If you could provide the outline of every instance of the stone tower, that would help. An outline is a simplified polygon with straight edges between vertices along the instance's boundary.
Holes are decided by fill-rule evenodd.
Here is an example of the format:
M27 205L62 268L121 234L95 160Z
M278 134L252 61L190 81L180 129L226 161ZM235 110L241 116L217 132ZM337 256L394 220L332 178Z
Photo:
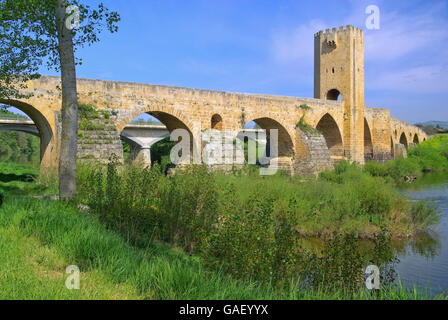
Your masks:
M363 30L349 25L345 27L335 28L331 30L321 31L315 34L314 89L314 96L319 99L334 100L341 99L344 104L344 125L341 129L344 143L344 154L346 158L360 163L364 163L364 34Z

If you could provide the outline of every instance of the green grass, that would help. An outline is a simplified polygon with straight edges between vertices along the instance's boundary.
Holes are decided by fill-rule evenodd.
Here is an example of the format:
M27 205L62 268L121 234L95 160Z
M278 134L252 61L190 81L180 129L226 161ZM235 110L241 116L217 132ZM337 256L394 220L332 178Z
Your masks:
M428 299L429 293L392 286L384 287L374 294L340 285L339 271L346 275L358 277L363 264L359 258L356 242L329 240L320 258L301 259L307 254L296 241L301 236L316 236L330 239L337 233L377 239L376 235L384 226L398 236L409 235L439 221L437 211L431 204L420 202L409 204L394 186L404 175L442 168L448 156L445 139L430 140L409 152L409 159L399 159L384 165L368 164L363 168L342 161L333 172L324 172L317 178L288 177L281 173L265 177L255 174L250 166L231 174L209 173L203 168L192 168L169 177L162 174L159 166L147 171L136 167L121 167L111 164L106 168L78 166L78 201L92 207L91 214L79 212L75 205L34 199L26 196L57 190L53 173L38 175L27 167L0 163L0 171L19 179L1 183L0 202L0 249L6 259L0 259L0 297L10 299ZM65 269L69 264L81 267L81 291L71 291L65 288ZM304 288L295 271L305 269L303 275L316 274L317 283ZM334 282L318 282L322 275L334 277ZM21 179L33 174L33 179ZM336 260L338 268L332 267Z
M366 163L364 170L373 176L378 176L386 178L391 182L399 185L404 183L406 178L412 177L419 178L426 172L448 172L448 135L438 135L433 138L426 141L412 148L408 149L408 157L396 159L383 164L372 162Z
M39 170L30 166L27 166L16 163L10 162L5 163L1 162L0 163L0 180L2 180L3 176L11 175L15 176L16 180L22 180L22 176L24 178L30 177L28 178L33 178L38 176L39 174Z
M94 216L79 212L69 204L15 197L8 197L0 210L0 248L2 255L0 262L0 297L4 299L205 299L340 299L349 298L348 294L342 291L336 291L330 294L323 291L300 291L293 284L284 289L275 289L268 285L263 285L250 281L238 281L214 271L210 271L204 268L197 257L185 255L180 249L172 249L160 244L150 245L146 248L135 248L129 245L120 237L100 224ZM354 297L361 299L428 299L428 294L415 293L411 290L388 288L383 288L376 296L362 290ZM70 265L78 265L81 271L81 290L68 290L65 286L66 275L65 268Z
M23 165L11 162L5 163L0 162L0 192L18 195L35 195L43 193L55 193L57 188L52 184L40 183L44 179L43 178L38 169L32 166Z

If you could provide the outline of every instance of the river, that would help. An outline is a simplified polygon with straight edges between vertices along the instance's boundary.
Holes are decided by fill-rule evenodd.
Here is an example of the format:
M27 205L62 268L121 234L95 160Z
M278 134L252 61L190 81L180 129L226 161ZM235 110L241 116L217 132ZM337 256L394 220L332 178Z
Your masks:
M404 188L403 191L409 198L417 200L424 199L428 199L434 201L441 211L441 220L439 224L431 229L425 234L421 235L406 243L394 244L400 260L396 268L401 280L406 287L411 287L416 286L424 291L427 290L428 295L433 296L443 292L448 293L448 174L427 174L418 181Z

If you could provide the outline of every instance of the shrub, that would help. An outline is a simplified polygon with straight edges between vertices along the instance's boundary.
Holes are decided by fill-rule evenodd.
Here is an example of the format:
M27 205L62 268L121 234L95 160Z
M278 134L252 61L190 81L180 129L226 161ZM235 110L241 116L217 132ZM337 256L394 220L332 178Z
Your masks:
M84 201L98 214L100 221L110 228L115 230L119 233L129 242L136 245L143 245L150 241L155 231L157 225L156 214L158 208L157 187L159 184L160 170L141 169L136 167L131 167L121 168L115 159L108 164L106 168L99 166L95 168L88 173L81 171L83 175L77 179L85 179L84 183L80 183L80 190L81 192L80 201Z
M448 170L448 163L443 155L439 150L426 146L419 146L412 150L411 150L409 154L411 159L417 163L422 171L441 171Z
M335 171L331 171L327 170L329 171L324 171L319 173L319 179L322 180L337 183L341 183L341 177Z
M364 171L368 173L373 176L378 177L378 176L381 177L387 176L388 173L387 170L386 166L377 162L366 162L364 166Z
M214 176L208 172L206 166L193 166L183 171L179 170L174 176L166 179L165 184L160 189L160 198L158 218L158 222L160 226L158 235L160 239L179 246L188 252L192 252L196 248L202 246L204 238L217 220L217 198L216 187L214 183Z
M378 215L382 217L386 217L386 215L390 213L396 199L400 198L400 196L396 190L391 186L386 184L383 179L377 178L372 178L367 176L357 182L357 187L360 194L361 202L361 207L365 214L370 215L368 216Z
M403 178L408 176L418 177L421 173L421 169L418 163L415 158L411 157L406 159L404 158L400 158L389 162L385 164L388 175L392 177L395 181L399 182L403 181Z
M267 197L261 193L252 193L247 202L235 201L237 198L236 191L232 185L227 185L220 203L220 214L218 222L214 227L207 240L206 245L203 249L206 265L221 269L241 279L253 279L267 282L272 281L276 282L289 277L297 277L296 271L302 254L298 241L298 233L294 231L295 221L291 210L273 210L274 199Z
M321 254L312 256L309 263L314 267L310 268L309 282L313 288L325 291L341 290L342 289L352 293L358 289L363 281L363 274L364 260L361 255L355 236L351 234L342 236L338 235L332 240L327 241Z
M364 256L359 261L358 243L351 238L360 235L375 237L381 226L400 222L410 229L434 223L432 211L422 204L412 209L410 205L403 205L403 197L381 177L366 174L359 166L344 161L339 164L334 172L323 172L318 179L299 179L277 175L264 177L251 173L250 166L240 170L236 176L209 172L205 166L192 166L182 170L178 168L173 176L165 176L157 163L152 169L135 166L123 166L113 159L106 167L82 167L78 172L80 201L85 201L98 215L100 221L118 232L130 243L141 246L155 240L179 247L190 253L199 254L206 265L214 269L220 269L240 279L251 279L283 285L285 281L299 278L310 279L312 285L322 284L323 278L328 279L328 286L340 286L342 282L348 281L348 288L354 288L359 282L359 265L367 260ZM335 241L328 243L324 253L318 255L301 247L301 236L334 237Z

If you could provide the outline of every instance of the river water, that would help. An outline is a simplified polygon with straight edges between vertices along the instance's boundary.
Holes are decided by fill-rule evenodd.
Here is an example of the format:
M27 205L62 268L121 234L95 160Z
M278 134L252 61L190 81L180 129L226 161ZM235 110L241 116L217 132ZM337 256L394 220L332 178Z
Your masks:
M434 201L441 211L441 219L440 223L423 234L408 242L395 245L400 261L396 268L401 280L406 287L418 286L421 290L426 290L431 297L443 292L448 293L448 174L428 174L422 178L417 182L406 187L403 191L409 198L417 200L422 199L428 199Z

